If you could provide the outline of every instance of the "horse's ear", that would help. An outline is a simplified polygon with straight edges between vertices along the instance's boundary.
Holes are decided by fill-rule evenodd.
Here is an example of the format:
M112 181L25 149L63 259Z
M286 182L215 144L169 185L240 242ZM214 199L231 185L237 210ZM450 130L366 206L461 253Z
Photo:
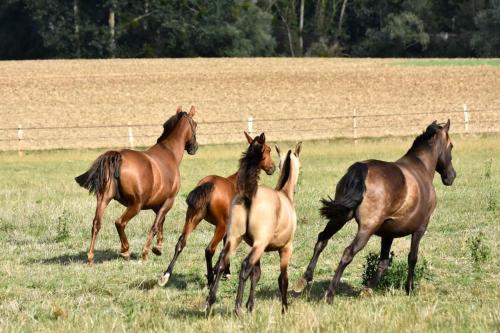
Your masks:
M281 158L281 156L280 149L278 145L275 145L275 149L277 153L279 158Z
M182 111L182 106L178 106L176 112L177 113L183 112Z
M449 131L450 127L450 120L449 118L447 122L444 127L444 128L446 131L447 132Z
M192 118L196 113L196 109L195 109L194 105L192 105L188 114L188 116Z
M258 140L260 144L264 144L266 140L264 132L262 132L259 137Z
M296 146L294 152L294 154L298 157L299 157L301 150L302 142L299 142Z
M252 144L253 140L251 136L245 131L244 132L245 136L249 144Z
M437 125L437 120L434 120L431 125Z

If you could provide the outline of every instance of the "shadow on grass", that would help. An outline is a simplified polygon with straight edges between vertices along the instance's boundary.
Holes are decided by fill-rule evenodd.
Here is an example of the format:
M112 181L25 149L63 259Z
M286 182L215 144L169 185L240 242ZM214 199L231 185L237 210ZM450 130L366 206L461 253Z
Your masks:
M326 291L327 291L331 281L328 279L316 282L313 282L311 286L306 287L302 293L297 293L293 291L289 291L292 298L304 297L311 300L323 301ZM336 297L346 297L353 298L358 297L360 293L360 289L357 289L350 285L344 282L340 282L336 293Z
M171 288L175 288L179 290L183 290L187 289L188 285L193 284L195 284L198 288L202 289L206 287L206 283L207 283L205 278L202 278L198 275L184 274L180 274L176 273L178 274L173 274L170 278L166 288L171 287Z
M53 257L40 259L35 258L28 261L31 263L46 264L50 265L51 264L67 265L75 263L87 263L87 252L83 251L73 254L67 254ZM94 255L94 264L97 264L109 261L116 260L123 260L116 251L108 250L95 250ZM136 254L132 253L130 259L135 260L140 259Z

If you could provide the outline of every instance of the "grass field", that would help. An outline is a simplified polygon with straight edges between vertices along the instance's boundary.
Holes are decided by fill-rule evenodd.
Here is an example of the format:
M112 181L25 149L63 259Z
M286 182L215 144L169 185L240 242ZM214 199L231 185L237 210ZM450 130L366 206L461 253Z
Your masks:
M309 293L292 298L288 314L281 316L277 280L279 274L277 253L264 255L262 277L257 288L254 315L245 314L239 319L232 314L239 266L249 247L242 245L233 261L233 278L222 282L212 318L205 319L202 311L207 293L205 286L204 249L212 234L213 228L204 221L194 232L178 262L168 286L162 289L156 285L157 278L171 257L175 243L182 229L186 207L184 199L199 178L209 173L226 175L234 172L243 145L202 146L196 156L186 156L182 164L182 186L177 200L165 223L165 254L145 262L138 259L147 231L153 220L153 213L143 212L129 223L127 230L133 254L132 260L125 262L118 257L119 241L113 221L123 209L116 203L110 205L96 245L96 264L91 267L85 265L95 200L73 182L73 177L84 171L100 152L96 150L70 150L30 152L20 159L15 152L0 152L0 242L2 249L0 260L0 332L15 331L134 331L223 332L233 331L256 332L360 331L407 332L432 331L439 332L500 331L500 292L499 231L500 137L495 135L454 137L454 161L458 176L453 187L443 187L438 176L435 180L438 204L427 233L421 242L420 257L428 262L432 278L422 282L414 295L408 298L400 289L382 290L367 298L359 297L364 257L371 251L378 251L379 239L374 237L348 268L343 277L341 290L333 305L324 304L322 297L344 248L354 236L355 224L351 222L333 238L319 260L315 282ZM318 215L319 198L333 193L335 183L353 161L369 158L393 160L405 153L413 140L408 138L362 140L355 146L347 140L305 142L302 151L302 169L296 199L298 222L294 253L289 271L291 284L299 278L308 262L318 233L326 223ZM469 243L470 238L478 238L491 253L479 270L474 266ZM405 258L409 249L409 237L394 241L393 250L398 258ZM260 179L267 184L274 184L278 176L267 177L263 174Z
M255 131L263 130L280 140L351 137L353 133L353 113L357 114L357 135L367 137L416 134L425 125L437 117L440 122L450 118L456 132L464 130L463 104L471 110L469 132L500 132L500 70L498 59L412 59L259 58L255 59L130 59L96 60L0 61L0 150L18 149L17 128L20 124L24 129L23 149L122 147L128 144L126 124L139 125L133 127L136 145L147 145L160 134L163 123L180 104L186 108L193 104L198 108L199 134L201 144L239 142L241 131L247 128L246 118L253 115ZM209 121L220 122L229 120L237 123L205 123ZM310 119L313 117L338 117L327 119ZM49 129L28 129L34 127L49 127ZM89 127L123 125L123 127ZM61 126L72 127L68 129L56 129ZM283 120L299 117L303 120Z

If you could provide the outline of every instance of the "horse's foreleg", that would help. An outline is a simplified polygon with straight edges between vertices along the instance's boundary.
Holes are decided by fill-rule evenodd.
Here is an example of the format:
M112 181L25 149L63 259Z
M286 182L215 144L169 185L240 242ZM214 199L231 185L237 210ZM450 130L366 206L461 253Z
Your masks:
M325 295L326 300L328 303L332 303L335 294L337 290L340 279L346 266L350 264L354 256L365 246L371 235L371 233L366 230L358 230L357 234L355 238L352 242L344 251L343 255L333 278Z
M230 269L230 262L228 262L224 270L224 276L225 278L229 278L231 274ZM227 236L226 234L223 238L223 246L227 245L226 244ZM226 226L227 226L229 222L226 222Z
M152 251L155 255L160 256L161 256L162 252L162 248L164 239L163 226L164 226L165 216L162 216L164 217L160 220L159 221L158 226L157 243L154 247L153 245Z
M411 293L414 288L414 270L417 262L418 256L419 245L420 241L426 230L427 222L425 225L414 233L412 235L410 252L408 256L408 274L407 281L405 286L405 290L408 295Z
M296 284L294 288L295 292L301 292L306 286L312 282L315 268L320 255L327 245L330 238L344 226L347 221L336 220L328 222L323 231L318 234L317 241L315 245L313 255L307 268L303 276Z
M223 238L225 233L225 223L218 223L216 226L215 232L213 237L209 244L205 250L205 255L207 270L207 277L208 287L212 284L214 276L212 263L212 259L218 245ZM226 271L227 265L225 269Z
M246 305L246 307L249 312L253 312L254 303L255 291L256 285L260 279L261 273L260 260L255 264L251 277L251 283L249 295Z
M142 255L143 260L148 260L149 251L151 247L152 239L157 235L160 225L160 221L164 220L165 216L172 207L174 202L174 198L170 198L165 201L163 206L159 209L151 228L148 234L145 244L143 248ZM163 222L161 226L163 228Z
M282 305L282 314L284 314L288 308L287 298L288 288L288 275L287 270L289 262L292 252L292 247L290 246L284 248L280 250L279 255L280 253L280 275L278 279L279 287L281 295Z
M175 264L178 257L186 245L189 237L192 232L197 226L204 216L191 207L189 207L186 216L185 223L182 234L179 238L174 250L174 255L168 267L161 277L158 282L160 286L165 286L168 282L169 278L171 275Z
M141 209L141 207L138 203L131 206L128 206L122 215L115 221L115 225L120 238L121 243L121 247L120 256L128 260L130 256L129 249L129 244L125 233L125 229L128 222L135 216L136 216Z
M93 220L93 223L91 231L91 241L89 250L88 255L88 264L92 266L94 259L94 250L96 239L98 233L101 228L103 215L105 210L111 199L112 198L105 198L101 195L98 195L97 200L95 216Z
M394 238L392 237L382 237L381 244L381 249L379 261L377 270L375 274L372 278L367 284L367 288L372 288L370 289L376 288L380 280L383 275L389 264L389 258L391 246Z

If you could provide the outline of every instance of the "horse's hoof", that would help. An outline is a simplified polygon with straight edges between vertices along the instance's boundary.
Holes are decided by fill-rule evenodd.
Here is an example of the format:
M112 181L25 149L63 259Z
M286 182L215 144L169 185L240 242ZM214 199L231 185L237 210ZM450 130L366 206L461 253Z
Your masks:
M144 261L148 261L149 257L148 253L144 253L144 251L142 255L142 260Z
M170 275L170 273L165 273L165 274L161 276L158 282L158 285L162 287L163 287L168 283Z
M92 267L94 263L93 258L92 260L88 260L87 262L87 266L91 267L91 265Z
M223 274L222 278L225 280L227 280L231 278L231 274L230 273L228 274Z
M368 298L373 296L374 292L372 288L366 287L362 289L359 296L362 298Z
M120 255L124 260L129 261L130 259L130 253L127 251L125 252L120 253Z
M205 311L205 317L209 317L211 312L211 306L208 301L205 304L204 313Z
M161 247L154 246L152 249L152 251L155 255L160 256L162 255L162 252Z
M307 280L303 277L302 277L297 281L292 289L294 292L300 294L306 287L309 284Z
M332 303L333 305L334 295L327 292L325 295L325 301L326 303L331 305Z

